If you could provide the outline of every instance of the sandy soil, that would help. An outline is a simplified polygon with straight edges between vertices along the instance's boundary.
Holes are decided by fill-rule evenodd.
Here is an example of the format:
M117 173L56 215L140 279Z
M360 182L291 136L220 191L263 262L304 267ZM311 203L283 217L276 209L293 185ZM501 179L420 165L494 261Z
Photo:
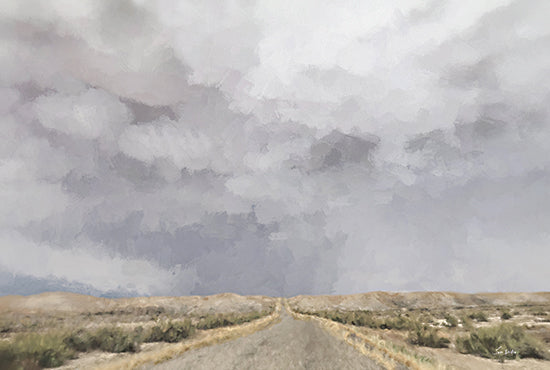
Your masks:
M287 312L283 311L280 322L269 328L245 337L221 344L190 351L186 353L181 357L155 366L143 367L142 369L235 369L359 369L382 369L377 364L345 343L338 340L312 322L293 319Z

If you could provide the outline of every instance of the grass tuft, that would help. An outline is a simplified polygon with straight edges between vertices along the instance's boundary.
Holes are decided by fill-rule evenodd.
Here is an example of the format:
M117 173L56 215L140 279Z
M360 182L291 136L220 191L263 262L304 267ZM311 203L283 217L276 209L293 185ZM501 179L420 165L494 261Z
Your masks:
M447 338L439 336L437 330L433 328L423 324L417 323L415 328L409 331L409 342L415 345L436 348L447 348L451 341Z
M503 320L508 320L512 318L513 316L510 312L506 311L502 313L501 318Z
M260 312L253 312L242 314L214 314L201 317L195 327L200 330L204 330L228 326L237 325L252 321L264 316L266 316L271 312L265 311Z
M488 319L485 313L481 311L477 311L472 313L468 316L469 318L478 322L487 322L488 320Z
M28 333L15 336L12 341L0 343L0 369L34 369L55 367L60 366L67 360L75 357L75 351L64 343L62 334L57 333L53 334L46 334Z
M548 356L541 342L527 333L524 328L516 325L506 323L495 327L480 328L476 329L466 337L459 337L456 342L458 350L462 353L474 354L483 357L497 359L501 360L515 358L524 358L547 359Z
M185 320L181 321L168 321L162 322L152 327L145 336L144 339L145 342L166 342L171 343L178 342L190 336L194 333L195 329L190 320Z

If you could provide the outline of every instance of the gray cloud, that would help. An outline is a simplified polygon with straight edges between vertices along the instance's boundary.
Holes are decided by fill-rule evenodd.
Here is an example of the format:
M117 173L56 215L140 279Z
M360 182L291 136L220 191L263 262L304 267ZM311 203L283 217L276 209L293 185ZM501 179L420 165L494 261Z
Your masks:
M243 2L131 1L12 1L3 3L0 15L0 106L2 134L0 140L0 294L61 289L101 295L202 294L229 291L246 294L350 293L371 290L547 290L548 224L550 220L549 103L550 28L544 15L550 11L548 2L519 0L411 2L382 4L247 1Z

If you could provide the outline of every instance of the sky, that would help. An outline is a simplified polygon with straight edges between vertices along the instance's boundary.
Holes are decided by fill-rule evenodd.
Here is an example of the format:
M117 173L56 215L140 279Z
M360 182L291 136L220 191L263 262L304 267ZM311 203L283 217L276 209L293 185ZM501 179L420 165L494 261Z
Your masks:
M468 292L548 290L550 249L550 2L544 0L331 1L309 0L213 1L139 0L4 0L0 8L0 294L28 294L61 290L100 296L199 295L226 292L280 296L303 294L346 294L380 290L398 291L439 290Z

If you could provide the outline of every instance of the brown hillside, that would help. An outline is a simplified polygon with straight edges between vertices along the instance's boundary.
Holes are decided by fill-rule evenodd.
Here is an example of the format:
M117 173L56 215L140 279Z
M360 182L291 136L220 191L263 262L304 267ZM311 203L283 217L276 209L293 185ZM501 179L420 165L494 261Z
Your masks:
M160 297L143 297L112 299L62 292L55 292L26 296L0 296L0 313L15 312L27 314L64 312L79 313L92 313L122 310L129 310L141 307L161 307L170 311L183 314L196 314L222 312L242 312L261 311L275 304L276 299L263 296L244 296L228 293L206 296Z
M329 309L352 310L382 310L402 308L432 308L455 307L471 307L489 305L501 306L527 304L550 304L550 292L526 293L483 293L471 294L448 292L411 292L403 293L381 292L371 292L362 294L344 295L325 295L313 296L301 295L289 299L289 304L297 309L308 311Z

